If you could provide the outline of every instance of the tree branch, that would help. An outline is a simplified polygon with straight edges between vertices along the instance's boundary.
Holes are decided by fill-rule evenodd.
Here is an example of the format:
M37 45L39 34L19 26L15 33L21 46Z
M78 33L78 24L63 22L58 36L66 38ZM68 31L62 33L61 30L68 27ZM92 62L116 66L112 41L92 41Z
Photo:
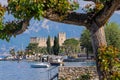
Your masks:
M112 0L110 1L105 3L105 5L103 9L98 13L94 16L94 19L98 26L100 27L104 25L112 15L113 14L116 9L117 11L117 7L118 8L120 4L120 0Z
M73 12L69 12L65 17L64 15L62 19L61 20L62 15L61 17L58 13L52 12L52 10L48 10L46 14L45 16L44 14L44 18L46 18L50 20L62 23L71 24L77 25L80 26L84 26L88 25L86 24L89 16L86 14L79 13Z
M21 29L14 32L13 35L18 35L24 32L27 28L29 24L29 20L25 20L23 21L22 22L22 28Z
M120 4L117 9L118 10L120 10Z
M43 17L48 19L54 21L62 23L71 24L81 26L86 26L87 28L90 27L91 24L94 20L95 22L99 27L105 24L106 22L118 7L120 7L119 4L120 6L120 0L112 0L108 2L110 3L109 4L107 3L106 3L104 8L98 13L94 16L91 17L89 14L86 14L74 12L70 12L66 15L60 15L60 13L55 12L51 9L48 9L44 15L43 16ZM21 29L14 32L13 35L17 35L23 33L27 28L29 24L29 20L25 20L24 19L23 24ZM96 1L94 0L86 0L89 1Z

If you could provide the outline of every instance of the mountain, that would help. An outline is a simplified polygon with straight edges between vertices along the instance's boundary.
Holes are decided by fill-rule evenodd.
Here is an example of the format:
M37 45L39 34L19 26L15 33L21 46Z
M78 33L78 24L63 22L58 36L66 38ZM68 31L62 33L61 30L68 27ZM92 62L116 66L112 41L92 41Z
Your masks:
M80 38L80 36L82 32L85 28L83 27L72 25L60 23L50 21L46 19L45 19L41 21L39 21L31 20L30 22L30 26L28 28L24 33L19 35L14 38L13 36L10 41L11 42L5 42L7 41L0 40L0 53L8 51L7 52L11 49L9 48L15 48L16 50L25 49L25 48L29 43L30 37L47 37L49 35L52 37L56 36L59 32L65 32L67 37L68 38L75 37ZM119 24L120 24L120 14L116 14L116 13L111 17L109 22L115 22Z
M28 30L22 34L19 35L14 38L13 36L10 41L11 42L8 42L0 40L0 52L8 51L11 49L9 48L14 48L18 50L26 47L29 43L30 37L47 37L49 35L52 37L56 36L59 32L66 32L66 34L67 38L74 37L80 37L80 35L83 29L84 29L82 26L82 28L79 26L70 25L58 23L50 21L46 19L42 21L36 21L32 20L30 24L32 25L30 26L29 26Z

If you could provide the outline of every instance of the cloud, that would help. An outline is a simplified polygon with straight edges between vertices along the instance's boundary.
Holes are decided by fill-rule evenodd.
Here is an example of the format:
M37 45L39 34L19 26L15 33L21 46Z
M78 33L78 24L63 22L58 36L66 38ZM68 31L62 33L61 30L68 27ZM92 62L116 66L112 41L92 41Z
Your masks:
M29 25L28 29L23 33L30 34L30 32L38 32L40 29L39 25L40 27L40 21L39 21L32 19L30 22L30 27Z
M45 19L43 21L39 21L32 19L30 22L30 27L29 25L28 29L23 33L30 34L30 32L38 32L42 29L46 29L49 33L49 25L48 24L49 20Z
M40 29L40 21L37 21L33 20L33 22L29 25L31 25L29 29L29 31L38 32Z
M44 19L44 21L42 23L41 27L47 29L49 32L49 25L47 23L50 21L46 19Z

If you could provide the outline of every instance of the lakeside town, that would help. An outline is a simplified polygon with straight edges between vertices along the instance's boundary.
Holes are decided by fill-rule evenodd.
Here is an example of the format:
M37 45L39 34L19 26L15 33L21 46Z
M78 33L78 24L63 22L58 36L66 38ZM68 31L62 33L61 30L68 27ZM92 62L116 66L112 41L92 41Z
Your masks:
M15 49L11 49L9 52L10 55L9 56L5 56L2 58L0 58L0 61L15 61L20 62L25 61L30 62L34 62L34 61L38 63L38 62L41 64L32 64L31 67L36 68L43 68L47 67L45 68L52 66L59 66L64 67L71 66L71 68L75 65L74 62L79 63L80 63L79 66L95 66L96 62L95 64L94 55L91 53L89 53L89 56L86 52L86 49L81 46L80 47L79 39L75 38L71 38L67 39L66 37L66 33L64 32L60 32L57 37L51 38L49 35L48 38L38 37L32 37L30 38L30 42L28 46L27 46L25 50L21 51L17 51L16 53ZM59 74L59 78L65 77L64 76L63 77L60 70L58 73L61 74L60 76ZM68 65L67 63L69 62L73 62L70 66L70 64Z
M120 80L120 17L120 0L42 0L0 0L0 53L0 80ZM77 37L79 38L67 38L66 35L69 31L71 36ZM15 45L25 45L23 49ZM10 53L4 56L4 52ZM51 35L56 35L58 36L51 37ZM37 37L41 35L46 37ZM80 30L81 27L85 29ZM10 48L8 51L8 46ZM57 34L57 32L61 32Z
M85 57L87 59L91 59L93 58L94 60L94 55L91 53L90 52L88 57L88 54L86 52L86 48L81 46L79 40L79 38L72 38L66 39L66 33L64 32L59 32L57 38L55 35L55 38L51 38L49 35L48 38L44 37L32 37L31 36L30 41L28 45L25 50L21 50L15 51L15 49L14 48L10 49L9 53L10 55L5 57L4 60L18 60L16 59L20 60L22 59L33 60L40 60L41 57L45 55L50 55L63 56L74 57L72 58ZM76 43L78 44L75 44Z
M88 34L87 30L85 30L82 35L81 38L67 38L65 32L60 32L56 35L58 36L50 37L52 36L44 37L31 37L28 46L26 46L25 50L19 50L17 51L13 48L9 50L9 55L0 57L0 62L15 62L19 63L17 65L22 63L25 62L26 62L28 69L37 68L44 69L44 70L48 69L48 71L47 73L49 77L45 77L48 78L44 80L79 80L83 79L88 80L99 80L98 74L97 71L95 55L94 56L92 48L91 43L89 43L90 38L87 35L87 38L84 32L87 32ZM52 70L56 70L55 71L54 75L48 74L52 72ZM87 39L87 42L84 41ZM41 72L40 75L43 75ZM112 48L111 46L110 49ZM111 24L113 24L112 22ZM116 48L115 50L117 50ZM24 64L23 66L25 66ZM69 70L69 74L68 72Z

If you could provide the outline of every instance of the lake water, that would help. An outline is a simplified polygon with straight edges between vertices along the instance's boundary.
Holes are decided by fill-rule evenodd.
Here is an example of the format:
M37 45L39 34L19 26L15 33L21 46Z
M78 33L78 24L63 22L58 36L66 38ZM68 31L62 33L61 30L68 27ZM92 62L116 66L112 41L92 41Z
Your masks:
M54 75L57 73L58 73L58 67L51 66L50 68L33 68L29 67L35 62L31 62L21 61L19 63L16 61L0 61L0 80L48 80ZM67 62L66 61L65 66L94 66L95 64L95 62L89 62L91 63L85 62ZM55 80L57 80L56 78Z
M17 61L0 61L0 80L49 80L51 76L56 75L54 74L58 72L58 70L59 69L55 68L50 71L49 71L52 67L53 69L53 66L49 68L31 68L30 65L34 62L28 62L22 61L18 63Z

